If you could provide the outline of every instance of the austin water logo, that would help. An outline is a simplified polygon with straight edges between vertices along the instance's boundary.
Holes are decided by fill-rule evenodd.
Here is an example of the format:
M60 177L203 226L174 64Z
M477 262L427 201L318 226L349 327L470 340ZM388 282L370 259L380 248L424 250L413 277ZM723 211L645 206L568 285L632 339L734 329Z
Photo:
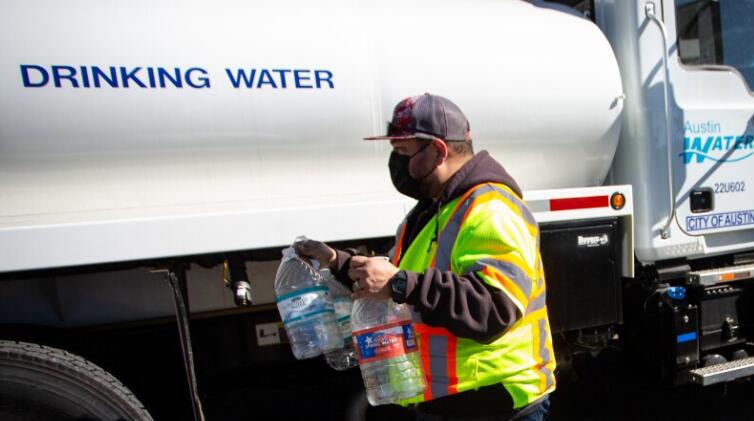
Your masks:
M684 164L703 163L707 160L715 162L727 163L741 161L754 155L754 135L749 134L735 135L728 135L722 134L721 124L714 121L709 121L702 123L694 123L686 121L684 125L684 151L679 155L683 160Z

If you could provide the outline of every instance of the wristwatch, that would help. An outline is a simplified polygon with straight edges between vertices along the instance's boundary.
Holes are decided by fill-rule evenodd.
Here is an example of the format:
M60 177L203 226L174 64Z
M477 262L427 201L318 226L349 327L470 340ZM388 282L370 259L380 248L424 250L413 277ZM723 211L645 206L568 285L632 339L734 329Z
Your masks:
M407 273L403 270L399 270L390 280L391 295L393 300L399 303L404 303L406 298L407 280Z

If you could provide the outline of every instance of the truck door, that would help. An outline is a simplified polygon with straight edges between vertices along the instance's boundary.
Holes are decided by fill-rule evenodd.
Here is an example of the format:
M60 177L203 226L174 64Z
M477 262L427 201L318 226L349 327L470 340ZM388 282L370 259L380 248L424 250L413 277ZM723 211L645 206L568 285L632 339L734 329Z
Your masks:
M754 99L754 28L751 24L754 8L754 0L666 0L663 5L664 21L668 28L669 44L669 68L674 106L671 141L674 179L676 187L676 223L688 235L705 235L707 245L734 245L746 235L741 231L754 229Z

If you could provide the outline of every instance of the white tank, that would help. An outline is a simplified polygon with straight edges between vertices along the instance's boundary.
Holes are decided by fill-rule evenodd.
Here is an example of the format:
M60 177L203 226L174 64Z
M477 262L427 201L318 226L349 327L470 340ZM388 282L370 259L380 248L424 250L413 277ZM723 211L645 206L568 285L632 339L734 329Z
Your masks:
M331 241L391 235L410 203L392 189L387 169L389 142L361 142L362 137L383 133L394 105L404 97L428 92L445 96L458 104L470 120L476 150L488 149L527 190L597 185L603 181L615 151L621 124L621 79L613 52L600 30L587 19L520 1L290 1L169 1L137 0L128 2L28 0L0 3L0 270L5 271L286 245L298 234Z

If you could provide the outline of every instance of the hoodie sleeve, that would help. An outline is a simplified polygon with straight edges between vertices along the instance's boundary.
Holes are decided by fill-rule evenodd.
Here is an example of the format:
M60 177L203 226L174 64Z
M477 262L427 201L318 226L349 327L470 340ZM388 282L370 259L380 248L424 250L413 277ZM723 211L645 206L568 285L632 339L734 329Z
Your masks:
M336 249L336 258L330 265L330 269L336 279L345 285L350 291L354 282L348 275L348 271L350 264L351 257L363 254L356 249L352 248L348 248L344 250Z
M527 312L531 303L540 303L536 298L544 297L544 283L537 243L537 227L530 225L524 217L500 200L491 200L473 207L459 232L450 256L451 270L443 271L433 268L428 269L423 273L409 273L406 292L406 302L413 305L427 325L444 327L457 336L471 339L484 343L492 342L504 334L507 329Z
M420 313L423 321L428 325L445 327L455 336L472 339L481 343L489 343L500 337L517 319L517 310L515 305L503 291L491 287L473 272L461 276L449 271L440 271L430 267L424 273L408 272L406 295L406 303L413 305L415 310Z

